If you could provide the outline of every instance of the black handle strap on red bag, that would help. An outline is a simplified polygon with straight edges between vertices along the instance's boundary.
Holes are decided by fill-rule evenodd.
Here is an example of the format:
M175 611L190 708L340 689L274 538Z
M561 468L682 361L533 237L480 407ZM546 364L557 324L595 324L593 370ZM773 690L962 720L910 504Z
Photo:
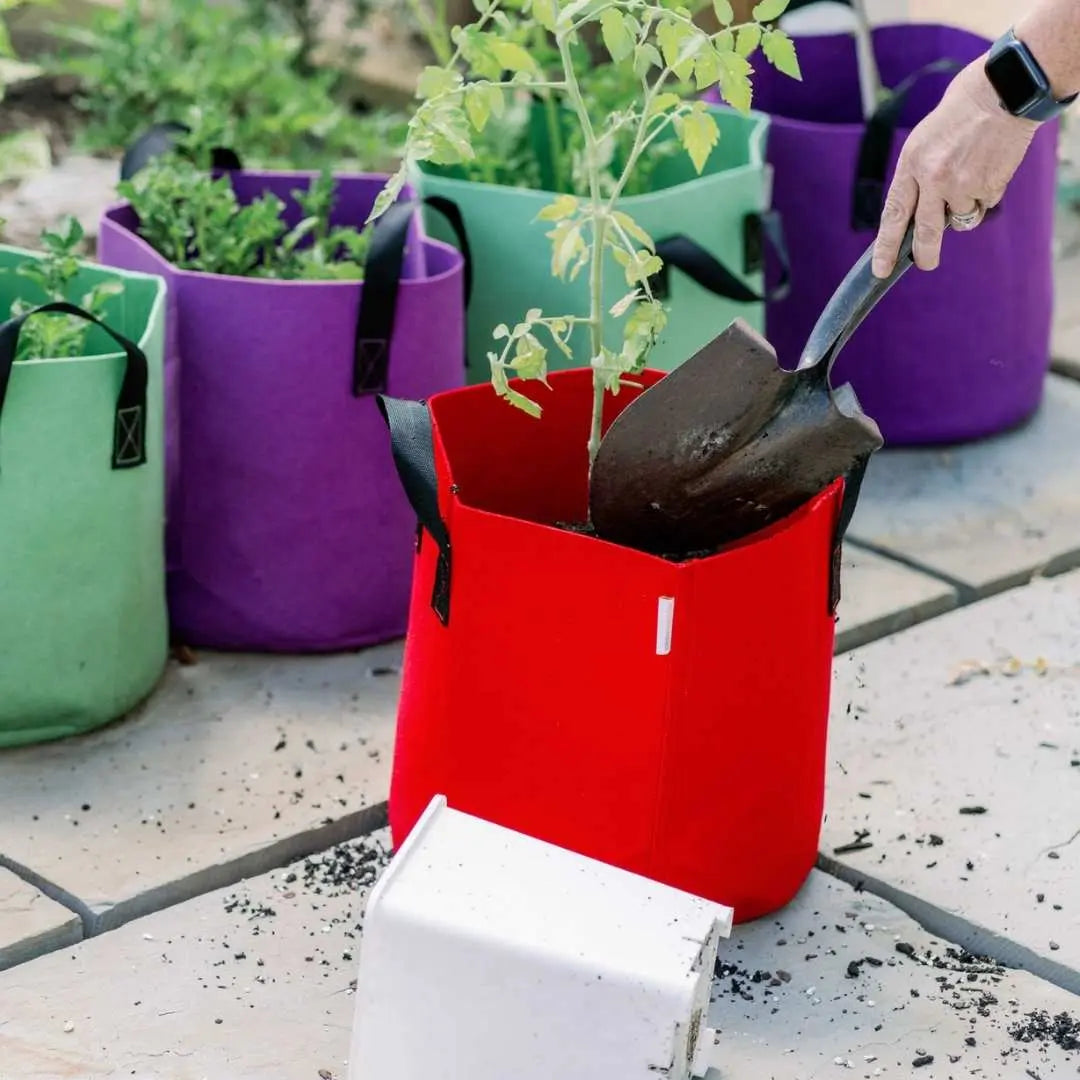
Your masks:
M867 122L860 146L852 198L851 221L853 231L876 231L880 225L886 191L886 176L896 130L911 91L926 76L958 71L961 66L957 61L942 59L931 63L916 71L906 79L886 98Z
M431 601L432 609L443 625L449 625L452 560L450 534L439 510L432 424L429 408L425 402L396 399L379 394L376 401L389 429L393 459L401 482L420 527L418 543L422 543L422 534L426 531L439 548ZM834 532L830 573L830 612L835 614L841 597L842 544L855 511L869 460L867 456L855 463L845 476L841 506Z
M840 509L833 537L832 560L830 575L830 588L829 609L831 614L836 614L841 597L841 585L843 542L855 512L870 459L868 455L855 463L844 477L844 487Z
M451 548L449 532L439 510L432 424L429 408L425 402L396 399L379 394L377 403L389 429L393 459L402 485L419 522L418 544L422 542L423 531L427 532L438 546L438 554L431 606L442 625L448 625L450 616Z
M684 234L674 234L656 242L656 253L663 262L663 268L650 278L650 288L655 299L664 300L670 296L670 269L677 269L703 288L720 297L744 304L774 302L784 299L790 291L790 261L779 213L773 210L747 215L744 219L744 274L758 273L764 267L764 246L766 242L771 246L780 265L780 279L762 295L752 289L711 253Z
M387 390L390 346L393 337L398 295L406 245L414 214L421 200L395 203L375 224L365 263L364 279L356 328L351 384L353 396L383 393ZM153 125L130 146L123 159L120 177L128 180L153 160L175 149L190 129L185 125L173 122ZM463 269L466 307L471 296L472 282L471 252L462 216L457 206L448 199L432 197L421 201L443 215L455 234L464 263ZM244 165L238 154L227 148L214 148L211 168L222 171L241 171Z
M68 315L80 318L100 328L118 344L126 356L126 366L114 413L111 466L115 470L137 467L146 462L146 425L148 370L146 357L138 345L112 329L93 315L78 306L65 302L51 302L33 309L0 325L0 412L1 416L16 355L21 329L28 319L51 313Z

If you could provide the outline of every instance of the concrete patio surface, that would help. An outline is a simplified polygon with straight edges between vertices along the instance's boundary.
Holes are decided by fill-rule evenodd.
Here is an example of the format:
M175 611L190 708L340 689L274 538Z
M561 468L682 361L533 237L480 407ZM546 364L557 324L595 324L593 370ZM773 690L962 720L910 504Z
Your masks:
M828 810L822 846L832 868L901 904L924 923L974 951L990 952L1080 993L1080 815L1080 572L979 603L863 649L837 661L830 732Z
M115 1080L345 1080L363 901L378 871L385 865L388 836L377 834L226 889L217 890L94 939L0 974L0 1080Z
M382 832L227 889L221 889L0 975L0 993L8 1020L0 1029L0 1080L109 1080L120 1075L142 1080L345 1080L364 901L374 875L385 865L388 840ZM709 1022L720 1034L710 1053L714 1080L805 1080L826 1076L907 1076L919 1060L926 1080L965 1076L1033 1075L1045 1078L1076 1070L1079 1056L1056 1045L1031 1014L1059 1015L1074 1008L1073 995L1035 977L964 955L921 929L889 903L816 872L795 902L777 917L739 928L723 943Z
M952 582L966 600L1025 583L1037 572L1054 573L1080 565L1080 404L1080 382L1054 375L1048 380L1043 407L1030 423L1015 431L968 445L946 449L894 449L878 454L872 462L850 530L852 540Z
M382 825L389 776L401 646L391 646L360 654L304 658L204 655L188 666L171 663L159 691L128 720L86 736L0 754L0 786L5 812L0 815L0 855L32 869L67 897L89 934L266 869Z
M52 900L41 891L10 871L0 867L0 971L44 953L77 943L82 938L82 923L73 912Z
M933 937L889 903L816 871L795 901L775 917L735 929L730 941L723 944L709 1023L719 1031L719 1041L711 1056L718 1068L714 1080L814 1080L825 1077L914 1077L926 1080L1052 1077L1078 1073L1080 1051L1066 1051L1046 1037L1018 1038L1039 1031L1030 1014L1076 1012L1075 996L1024 972L1010 971L957 950L949 942Z
M945 582L848 543L844 548L842 574L842 594L838 612L836 652L844 652L952 609L958 602L957 590Z
M1080 239L1062 247L1053 375L1039 416L1014 432L960 448L884 451L871 467L845 552L831 723L827 810L818 869L788 909L736 931L722 947L710 1022L721 1031L710 1080L814 1080L845 1075L940 1080L1037 1080L1080 1075L1080 570L1080 478ZM89 736L0 754L0 1080L345 1080L364 897L387 857L386 807L401 659L401 643L359 653L307 658L199 655L194 664L172 663L157 693L129 718Z

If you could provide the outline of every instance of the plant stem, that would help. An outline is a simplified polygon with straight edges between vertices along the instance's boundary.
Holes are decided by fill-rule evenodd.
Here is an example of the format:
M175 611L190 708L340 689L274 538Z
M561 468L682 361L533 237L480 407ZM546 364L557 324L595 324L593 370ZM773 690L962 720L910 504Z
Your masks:
M445 12L445 4L439 5L439 10L443 17L438 21L431 17L424 6L424 0L409 0L409 5L420 28L428 44L441 66L448 67L453 61L453 53L446 35Z
M567 34L558 34L557 41L561 60L563 64L567 95L577 115L585 140L586 167L589 180L593 235L590 268L590 320L589 329L593 375L593 399L588 450L590 472L600 447L605 387L603 371L597 364L603 354L603 272L607 218L603 208L600 190L600 178L599 149L596 137L574 68Z
M614 187L608 202L607 210L613 209L633 173L637 163L647 144L646 135L651 121L650 112L654 99L666 83L671 73L671 68L665 68L652 86L647 86L643 79L643 87L645 94L642 110L642 114L634 140L621 174Z

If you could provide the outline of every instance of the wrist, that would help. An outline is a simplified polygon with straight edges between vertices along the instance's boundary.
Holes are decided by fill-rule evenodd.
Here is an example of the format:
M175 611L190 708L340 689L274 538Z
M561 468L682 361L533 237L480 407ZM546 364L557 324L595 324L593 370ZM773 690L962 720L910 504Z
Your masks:
M1003 104L997 91L990 81L985 70L986 56L984 55L965 68L956 78L957 86L978 109L981 113L1004 129L1017 130L1029 132L1038 127L1040 122L1011 114Z

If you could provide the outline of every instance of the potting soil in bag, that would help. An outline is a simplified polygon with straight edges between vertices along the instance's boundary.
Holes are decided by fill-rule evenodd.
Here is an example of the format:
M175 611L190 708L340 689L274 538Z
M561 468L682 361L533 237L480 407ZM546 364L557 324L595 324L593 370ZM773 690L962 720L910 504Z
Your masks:
M554 373L539 422L508 406L484 385L434 396L428 404L385 401L401 475L423 525L412 595L390 801L394 843L400 845L434 795L444 793L452 807L725 904L745 921L791 900L815 862L822 813L827 719L834 634L832 575L841 524L842 480L782 522L709 558L677 563L602 541L573 530L587 516L587 437L592 393L589 370ZM607 424L640 392L629 387L607 401ZM646 388L661 376L652 370L639 378Z
M124 291L108 300L101 326L90 324L84 355L68 359L12 360L26 320L53 318L46 310L0 324L0 632L0 748L75 734L116 719L151 692L167 659L163 518L162 359L166 287L159 278L87 267L75 283L76 296L104 280L119 281ZM0 247L0 312L7 313L16 297L34 304L44 299L11 272L31 254Z
M650 235L668 266L652 287L669 308L669 322L649 360L653 366L667 371L708 342L717 328L739 316L760 331L764 321L763 249L768 245L779 249L779 267L772 276L778 295L786 288L782 234L776 216L769 213L767 172L762 153L767 121L762 115L745 116L718 106L712 110L722 134L700 177L683 151L665 158L656 168L651 192L622 199L618 205ZM494 348L493 330L501 323L512 326L521 321L529 309L540 308L546 316L588 315L588 279L584 272L573 281L562 281L551 274L551 224L536 217L556 197L550 190L519 188L464 179L461 171L424 164L415 179L420 194L457 206L471 249L473 282L468 310L468 379L473 383L491 378L487 353ZM588 337L582 329L572 339L575 356L570 361L554 348L548 358L551 367L579 366L588 361ZM605 309L616 303L627 291L624 277L613 259L607 261ZM431 234L452 243L455 236L442 213L427 211L426 222ZM614 327L607 344L617 350L621 347L621 324Z
M847 348L836 369L835 383L851 381L866 412L876 419L889 444L958 441L987 435L1022 421L1038 407L1048 366L1053 293L1052 244L1055 191L1057 124L1039 130L1000 207L971 233L946 233L941 266L934 274L912 274L882 302L879 312ZM791 292L767 305L767 335L785 366L794 366L818 314L855 259L873 239L895 163L910 129L934 108L957 68L983 55L990 42L969 32L937 25L910 24L874 30L875 53L884 85L902 94L884 106L869 125L862 121L855 42L850 34L801 37L795 41L804 80L797 83L764 66L755 74L755 106L771 114L767 157L775 169L774 204L783 218L791 266Z
M189 644L230 649L317 651L357 647L400 636L405 628L416 522L397 481L374 394L382 391L420 398L463 383L463 262L457 251L437 241L423 239L406 191L402 203L382 218L374 234L363 283L236 278L175 269L139 237L136 216L126 203L107 211L98 244L104 263L158 270L170 283L176 328L166 360L179 432L178 478L170 505L170 612L175 636ZM286 202L288 223L295 224L300 212L290 192L309 184L314 174L234 172L231 180L243 204L269 191ZM338 176L333 225L361 227L385 181L382 177Z

